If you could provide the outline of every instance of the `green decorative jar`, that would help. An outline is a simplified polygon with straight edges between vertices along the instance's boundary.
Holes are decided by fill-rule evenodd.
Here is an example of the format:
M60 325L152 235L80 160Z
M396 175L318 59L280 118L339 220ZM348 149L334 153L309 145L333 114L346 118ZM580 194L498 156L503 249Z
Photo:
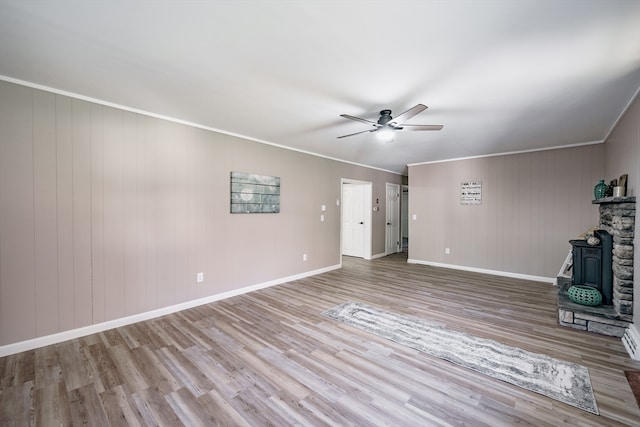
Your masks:
M596 200L606 197L605 196L607 188L607 183L606 185L603 179L601 179L598 184L595 185L594 190L594 196Z
M582 305L589 306L596 306L602 304L602 296L600 292L595 288L590 286L578 285L573 285L568 289L568 293L569 299L575 303Z

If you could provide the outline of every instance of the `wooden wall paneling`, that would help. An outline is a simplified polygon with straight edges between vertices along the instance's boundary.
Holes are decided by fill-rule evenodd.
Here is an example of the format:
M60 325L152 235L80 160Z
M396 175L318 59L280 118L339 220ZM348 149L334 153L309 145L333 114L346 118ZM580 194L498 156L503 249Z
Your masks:
M436 203L438 199L432 194L433 190L428 187L431 168L412 167L409 172L409 222L408 226L409 238L409 257L420 259L435 259L429 256L429 250L426 243L431 241L431 245L438 245L444 244L443 237L439 235L428 236L428 231L424 225L431 223L435 220L438 213L443 211L440 209L425 209L422 204L431 203ZM444 226L437 231L443 232ZM413 219L413 215L416 215L416 220Z
M123 279L124 293L124 313L128 316L140 312L139 295L139 279L140 259L139 254L142 249L138 237L138 230L143 222L138 202L142 197L139 188L139 173L137 169L139 165L140 148L140 138L138 124L138 114L124 113L123 122L123 213L123 235L124 275Z
M11 101L4 102L0 115L0 198L1 207L0 228L0 285L1 297L0 320L3 338L7 343L32 338L36 335L34 249L34 181L32 127L33 103L31 89L12 85L2 84L2 97Z
M627 196L636 196L640 195L636 184L640 174L640 97L637 93L635 98L625 113L620 119L615 128L608 137L606 141L606 150L603 150L602 156L605 158L605 165L598 179L604 179L608 183L611 179L618 178L622 174L628 174L627 191ZM592 187L597 184L593 183Z
M446 190L441 186L436 175L427 173L430 171L425 171L427 176L422 176L427 183L419 186L410 186L410 196L417 192L416 196L423 198L421 203L416 203L411 213L410 232L409 244L415 246L417 251L427 251L436 261L438 258L435 248L446 246L446 233L447 227L434 227L438 220L441 225L446 221L445 211L444 207L438 206ZM425 209L429 204L432 209ZM415 213L416 219L412 220ZM412 240L411 236L415 236Z
M92 247L91 251L92 257L92 307L93 323L99 323L105 321L105 295L104 232L104 148L103 119L103 107L95 104L91 106L91 239Z
M567 158L569 158L569 162L566 166L569 171L568 179L566 184L567 188L564 194L555 195L566 204L570 212L575 212L575 215L567 214L567 228L564 235L567 241L577 235L584 230L577 229L577 221L573 220L579 216L578 212L583 209L589 209L590 201L589 195L581 194L581 189L580 184L581 178L580 170L584 168L580 163L584 154L588 150L583 150L577 155L572 155L567 151ZM559 194L559 190L556 186L553 191Z
M295 163L296 168L291 171L291 176L304 176L302 182L305 188L317 187L317 191L304 192L306 196L302 207L304 211L303 217L309 225L308 230L312 230L312 238L305 242L303 234L291 229L285 224L281 224L282 231L287 234L288 240L294 243L295 247L307 247L310 254L307 264L314 269L325 263L321 240L329 225L328 220L329 214L328 210L321 213L320 209L322 204L326 204L322 190L315 183L323 178L320 159L304 154L296 154L308 158L308 161L299 161ZM304 271L306 266L298 261L299 257L298 252L284 241L276 241L276 248L281 257L285 257L290 260L290 265L284 264L275 264L277 276L283 276L292 266L300 271ZM379 210L373 214L383 231L386 229L386 181L382 183L380 177L376 177L377 184L374 190L374 207L375 200L379 198ZM386 249L385 233L380 233L379 237L382 245L379 253L384 253ZM320 214L325 215L325 220L321 223ZM295 204L295 193L290 201ZM304 174L305 168L310 173ZM303 165L307 163L307 168Z
M85 101L73 100L71 105L73 124L72 146L73 194L73 245L74 277L75 327L90 325L93 323L92 290L92 235L91 222L92 218L91 193L91 104Z
M196 233L203 228L200 222L199 215L203 201L199 197L200 193L198 183L201 173L198 169L200 165L197 159L196 151L200 151L199 134L196 129L192 128L186 130L189 134L190 146L186 149L185 160L189 166L190 172L186 177L185 185L186 199L185 222L186 250L186 266L183 279L184 283L185 300L197 299L198 291L200 284L196 283L196 274L199 270L198 253L197 255L199 240Z
M522 233L518 223L521 212L519 189L521 178L518 168L519 155L514 155L505 157L505 196L503 200L503 214L505 228L503 238L505 250L503 254L504 260L502 268L508 271L518 271L520 244L531 244L520 237Z
M235 255L230 249L233 235L230 229L230 225L233 215L230 214L230 172L234 169L230 164L229 150L234 140L223 139L221 135L208 133L206 139L206 147L205 156L207 164L204 170L207 191L204 196L206 201L206 250L205 288L207 292L215 293L229 287L231 282L231 260Z
M290 152L280 158L274 160L274 168L276 172L272 174L281 176L281 212L277 214L268 214L272 230L278 237L274 237L271 241L273 246L269 250L282 262L269 265L269 274L276 278L284 271L299 270L308 265L310 270L318 254L314 250L313 240L318 233L320 209L320 203L316 205L317 195L315 191L314 180L317 176L314 167L313 161L303 161L297 156L303 156L299 153ZM302 253L308 254L308 261L302 261ZM378 196L374 193L373 204ZM294 176L298 178L294 180L290 178ZM310 191L313 187L314 191Z
M176 168L174 146L172 142L174 135L174 129L169 122L159 121L158 126L158 133L155 148L158 152L157 180L153 189L158 200L158 226L156 230L158 237L158 276L153 289L157 294L157 302L160 307L172 304L175 300L176 259L174 252L163 251L164 248L175 248L176 220L175 195L176 187Z
M52 334L59 331L58 319L59 309L58 293L57 238L57 204L56 197L57 191L56 136L55 95L43 91L33 90L33 153L34 175L34 212L35 278L36 332L37 336Z
M538 191L532 183L532 156L524 156L522 155L515 158L517 168L521 177L519 180L517 190L517 198L519 206L516 225L518 233L516 234L521 241L527 244L517 244L518 252L517 251L518 260L518 271L524 271L531 272L531 256L533 251L535 251L540 243L540 239L531 226L533 216L538 214L536 206L532 204L532 195Z
M554 180L546 179L547 196L549 200L547 215L547 222L549 223L555 237L555 243L549 245L546 252L546 259L545 263L548 267L553 265L555 269L554 274L558 272L563 262L566 257L566 253L562 254L561 246L565 241L569 240L570 233L568 231L571 227L570 223L573 218L571 215L571 207L569 203L570 198L567 193L572 190L570 189L571 177L571 162L574 160L567 150L556 150L547 152L547 158L549 163L554 169Z
M325 190L325 200L330 214L327 219L329 224L328 232L323 233L324 249L328 250L327 261L327 265L335 265L341 263L340 244L340 236L341 212L340 207L335 203L340 197L341 192L340 185L340 177L336 172L335 164L327 159L321 159L323 164L323 170L322 174L329 179L330 184ZM408 229L408 220L407 222L407 231Z
M124 235L123 228L124 224L123 185L123 117L125 113L121 110L105 107L103 111L104 151L104 170L103 174L104 202L104 275L105 279L104 294L105 320L116 319L125 316L124 287Z
M57 202L57 232L58 288L59 326L60 330L67 330L76 327L76 313L74 283L73 198L73 127L71 99L67 97L56 95L55 100L56 128Z
M459 242L463 242L468 239L471 244L461 246L462 252L459 249L454 252L464 257L468 257L473 260L473 266L481 265L479 260L480 256L479 252L485 250L482 237L482 232L478 226L483 205L462 205L459 198L460 184L466 180L483 181L483 186L486 190L487 181L483 179L483 174L479 169L479 163L467 162L464 168L467 172L457 178L451 188L452 195L451 200L453 204L464 216L463 227L456 227L458 231L455 241Z
M482 168L484 170L483 181L483 210L484 214L483 221L478 225L482 230L484 240L483 249L483 262L479 265L497 265L497 258L498 244L494 232L497 228L497 214L498 210L496 201L499 196L497 189L498 185L498 170L495 166L494 159L486 158Z
M231 235L229 243L231 250L237 253L242 253L242 257L232 257L230 265L230 280L242 286L247 286L257 281L260 274L263 270L268 268L268 259L261 254L273 252L273 242L274 216L280 216L285 215L281 207L281 214L229 214L229 228ZM276 175L279 174L270 167L270 162L266 161L268 153L264 146L250 141L237 140L229 149L230 165L232 171L246 172L264 175ZM257 233L261 234L261 239L250 239ZM281 180L281 193L286 187ZM264 275L262 277L268 280L269 276ZM227 174L226 182L230 181ZM262 234L261 229L267 232Z
M467 176L467 173L461 174L461 169L464 167L462 162L458 167L454 168L453 175L449 174L449 178L441 184L447 193L443 202L446 213L444 220L447 225L446 229L444 246L434 248L440 255L444 254L444 247L449 247L452 252L450 255L445 255L445 262L452 264L458 265L465 255L466 250L461 241L462 235L461 230L465 228L466 217L469 211L461 206L457 197L458 185L462 181L461 176ZM438 227L437 222L430 227Z
M569 195L569 193L578 193L575 184L575 176L579 169L585 166L577 164L576 153L569 150L556 150L557 157L551 162L556 168L565 170L561 177L562 184L558 186L557 182L551 183L548 194L551 202L551 207L556 210L552 215L550 212L550 220L562 227L556 230L556 236L561 238L559 241L549 247L549 253L552 258L549 263L555 263L555 270L558 271L562 265L563 261L566 256L566 249L565 242L577 236L580 232L584 231L576 220L579 217L574 213L579 209L585 208L589 209L590 198L584 195L574 194Z
M553 240L555 233L554 227L555 217L563 212L565 206L554 206L555 201L545 193L547 191L541 190L542 199L541 203L542 207L540 214L543 219L544 226L540 231L545 233L546 243L550 244ZM556 165L549 161L548 157L549 153L541 152L542 169L542 175L538 185L545 190L551 187L557 182ZM549 249L546 245L543 255L543 264L545 268L550 261L550 253ZM556 261L551 259L551 262Z
M133 238L137 248L135 255L137 266L136 272L138 277L135 278L137 295L135 298L139 312L143 312L147 310L146 292L147 284L147 255L148 251L147 242L147 204L146 193L148 166L147 165L147 128L148 118L142 115L135 115L136 151L135 177L136 185L136 194L135 201L137 216L137 226Z
M546 163L543 158L542 153L538 152L531 155L531 161L530 188L531 194L529 200L530 206L532 210L532 214L530 217L530 226L533 236L537 243L535 247L531 248L530 255L530 271L535 272L543 271L544 266L544 260L545 246L548 241L548 231L546 231L544 213L546 209L546 197L544 197L545 190L538 187L545 174L544 167Z
M452 254L456 264L460 264L460 260L465 258L473 260L472 266L477 265L477 255L476 250L480 242L479 230L475 226L477 219L479 205L462 205L457 195L460 183L465 180L475 180L479 179L474 162L465 162L461 164L464 174L458 173L456 179L451 183L449 192L451 192L450 202L454 212L457 212L455 225L452 229L452 237L451 242L457 242L456 249ZM469 244L460 245L467 240ZM439 251L443 251L442 247Z
M187 291L187 299L194 299L203 297L208 294L204 291L205 283L196 283L196 276L197 272L203 272L205 281L210 280L209 275L205 272L206 254L206 198L208 183L206 179L206 170L208 169L206 139L204 131L194 128L190 129L192 144L187 153L187 162L190 172L187 178L187 197L186 222L188 240L187 245L187 265L184 278Z
M605 165L602 160L605 154L605 144L598 144L590 147L589 154L590 154L589 163L592 167L583 168L584 174L587 176L583 180L582 184L584 189L585 198L591 198L593 195L593 189L597 182L599 176L605 176ZM592 209L585 209L581 212L586 216L584 223L592 223L595 225L599 223L599 211L598 206L592 206ZM638 138L639 144L640 146L640 138Z
M7 301L6 297L8 284L3 281L2 267L4 263L3 254L3 246L1 242L2 234L5 227L4 220L5 205L8 203L5 196L3 195L5 182L8 177L2 171L4 170L3 165L7 160L2 160L7 158L4 155L5 140L6 136L4 128L7 117L5 117L5 108L4 103L0 103L0 344L5 344L4 334L8 332L4 326L5 322L4 320L5 316L3 308ZM9 85L4 82L0 81L0 97L4 98L8 96Z
M497 171L497 181L495 182L496 228L494 229L496 244L496 261L492 266L488 266L488 268L502 271L505 267L504 259L506 246L505 241L507 232L505 229L507 225L506 221L508 213L504 211L508 199L507 192L509 178L505 171L505 167L506 159L498 156L495 160L495 167Z
M193 169L188 155L194 148L194 129L183 125L173 124L174 131L171 143L175 152L176 174L174 197L174 204L176 219L174 239L176 243L175 275L173 285L175 289L173 304L180 302L188 301L189 289L188 284L194 281L188 279L188 252L189 242L192 238L189 232L189 180L192 179Z
M513 172L508 158L503 157L496 158L500 166L499 185L500 198L499 201L499 209L498 228L497 232L499 236L499 252L497 270L506 271L508 264L512 248L511 244L517 239L511 235L512 231L512 216L516 213L510 210L513 206L511 203L511 187L514 179L509 175Z
M580 178L587 168L592 175L602 164L602 158L593 165L581 153L591 156L592 146L509 155L415 166L410 169L410 203L420 219L409 222L414 228L410 233L410 258L430 262L436 262L552 278L556 275L567 254L566 242L581 232L591 224L590 195L586 197L570 193L592 192L593 183L585 187ZM483 181L483 200L480 206L460 206L458 196L460 181L478 179ZM443 255L444 247L451 247L451 255ZM423 226L431 231L414 233ZM442 189L440 193L432 191L432 187Z
M184 165L182 140L185 135L179 125L172 123L168 123L167 130L168 153L172 153L166 159L170 164L170 176L169 189L165 200L171 223L167 239L173 250L168 260L171 267L165 284L167 291L164 295L166 299L164 305L174 304L182 299L182 266L185 256L183 244L183 223L184 201L183 197Z
M492 201L495 196L494 184L495 180L494 170L490 165L490 159L486 158L479 167L478 173L483 182L483 200L476 224L476 228L480 231L480 240L478 246L478 266L487 265L495 262L495 252L496 244L494 239L490 239L491 233L490 228L486 225L491 223L492 219Z
M144 183L145 210L144 215L145 232L144 236L145 258L145 281L141 295L142 306L146 311L158 308L158 295L157 288L160 276L159 249L159 231L160 227L159 212L159 193L157 189L159 185L158 164L158 125L159 121L145 116L143 121L144 137L145 168Z
M595 226L599 221L598 210L598 206L594 206L590 202L593 196L593 189L597 182L598 176L604 176L604 166L601 160L604 156L604 144L597 144L589 147L589 150L584 151L582 162L590 167L581 168L580 176L581 180L580 185L580 193L584 201L589 200L588 206L580 210L581 223L593 223Z
M599 172L597 167L595 169L591 167L593 160L594 152L594 148L603 147L599 144L586 147L580 151L578 155L573 155L570 205L573 213L570 216L570 227L566 238L567 242L562 249L564 253L568 253L570 247L568 240L576 238L587 229L598 224L598 206L591 203L593 196L593 187L598 181L593 182L591 176L595 171L596 177ZM561 265L557 267L560 269Z
M431 182L428 186L428 194L432 195L433 199L428 199L426 206L439 206L439 209L435 209L435 215L430 215L425 218L425 212L419 212L416 222L418 226L422 231L423 244L430 248L436 257L436 259L440 258L440 262L447 262L449 261L443 254L442 248L451 246L448 235L450 227L448 223L450 218L444 205L443 199L449 195L449 190L446 185L446 175L438 173L439 179ZM438 228L438 224L446 224L447 226ZM435 178L432 173L431 178Z

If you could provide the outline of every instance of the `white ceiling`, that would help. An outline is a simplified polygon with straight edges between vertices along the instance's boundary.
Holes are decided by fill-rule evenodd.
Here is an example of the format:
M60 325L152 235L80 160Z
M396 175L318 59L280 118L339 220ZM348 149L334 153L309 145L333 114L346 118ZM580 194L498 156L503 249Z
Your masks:
M247 0L243 1L54 1L0 0L0 75L9 80L19 80L248 137L257 140L405 174L407 164L603 141L640 86L640 0L537 0L300 1ZM393 144L381 144L371 132L339 140L337 136L367 129L365 124L340 118L341 113L377 120L379 109L392 109L395 115L421 102L430 107L408 123L445 125L440 132L400 132Z

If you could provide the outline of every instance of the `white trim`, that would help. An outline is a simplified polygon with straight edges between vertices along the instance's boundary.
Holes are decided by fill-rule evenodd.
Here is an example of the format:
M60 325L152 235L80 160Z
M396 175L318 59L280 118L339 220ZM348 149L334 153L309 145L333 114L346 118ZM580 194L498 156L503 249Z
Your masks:
M517 151L505 152L490 154L448 159L430 161L408 164L408 167L424 165L458 161L484 158L529 153L535 152L555 150L585 146L591 145L602 144L606 141L603 140L571 144L566 145L549 147L525 150Z
M344 163L366 168L394 174L395 175L404 176L404 174L399 172L384 169L372 166L332 157L313 152L279 144L268 141L239 134L176 118L114 103L46 86L2 75L0 75L0 80L12 83L69 97L90 102L101 105L164 120L171 122L218 133L284 149Z
M380 253L371 256L370 260L381 258L386 256L390 254L384 253Z
M622 338L622 341L630 357L634 360L640 360L640 333L637 328L635 324L631 324L626 330Z
M426 265L437 267L448 268L458 270L467 271L513 278L543 282L553 284L555 279L555 278L540 276L529 275L517 273L508 272L493 270L471 267L449 264L425 261L413 259L408 259L407 263Z
M312 276L341 268L341 264L327 267L261 283L234 290L162 308L138 314L83 327L58 333L2 346L0 346L0 357L6 356L69 340L115 328L155 318L180 311L262 289Z

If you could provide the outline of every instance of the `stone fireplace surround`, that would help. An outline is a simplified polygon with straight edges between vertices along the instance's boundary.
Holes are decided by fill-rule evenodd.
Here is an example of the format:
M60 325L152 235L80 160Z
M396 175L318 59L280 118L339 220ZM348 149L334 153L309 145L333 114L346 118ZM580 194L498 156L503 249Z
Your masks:
M611 336L622 337L633 319L633 249L635 214L635 197L603 198L592 202L599 205L599 228L606 231L613 236L612 262L613 280L613 292L612 305L592 307L575 304L568 298L567 290L572 284L572 271L564 267L557 278L558 292L558 307L559 323L564 326Z

